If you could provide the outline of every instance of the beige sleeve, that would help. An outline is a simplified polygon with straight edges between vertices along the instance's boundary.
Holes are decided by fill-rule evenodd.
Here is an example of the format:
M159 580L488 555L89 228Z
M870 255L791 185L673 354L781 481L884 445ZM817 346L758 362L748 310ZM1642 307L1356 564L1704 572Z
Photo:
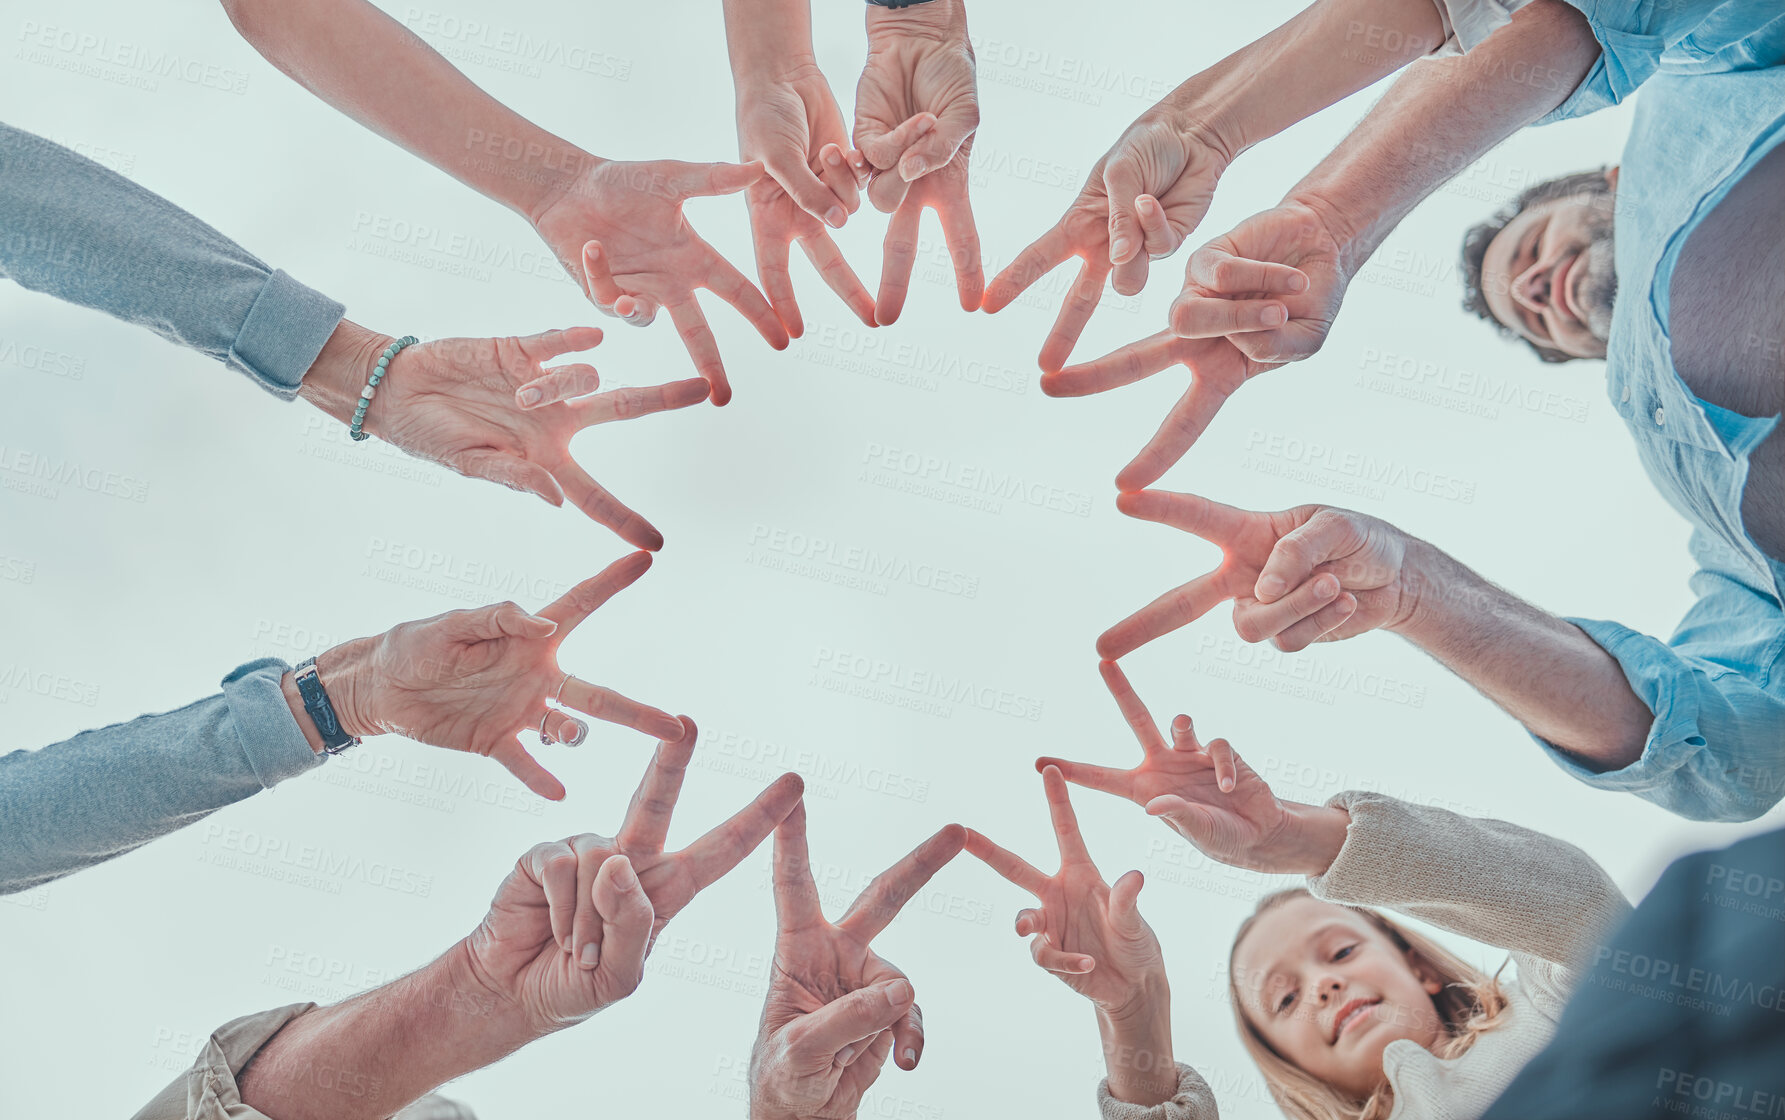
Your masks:
M1212 1090L1194 1068L1177 1062L1179 1081L1176 1093L1171 1099L1154 1106L1144 1106L1118 1100L1110 1095L1107 1078L1098 1084L1098 1102L1103 1120L1218 1120L1218 1110Z
M134 1116L132 1120L271 1120L266 1115L242 1102L236 1079L263 1047L293 1019L317 1006L313 1003L299 1003L268 1010L230 1021L212 1034L190 1068L174 1080ZM463 1104L429 1094L396 1114L391 1120L477 1120L473 1112Z
M1324 875L1308 879L1312 894L1328 901L1392 909L1472 939L1571 968L1583 962L1610 928L1630 913L1630 906L1609 876L1583 851L1553 837L1502 821L1467 817L1373 793L1354 791L1337 794L1327 804L1348 810L1350 821L1340 853Z
M1475 48L1494 31L1510 22L1512 14L1532 0L1434 0L1443 25L1445 40L1431 57L1458 55Z

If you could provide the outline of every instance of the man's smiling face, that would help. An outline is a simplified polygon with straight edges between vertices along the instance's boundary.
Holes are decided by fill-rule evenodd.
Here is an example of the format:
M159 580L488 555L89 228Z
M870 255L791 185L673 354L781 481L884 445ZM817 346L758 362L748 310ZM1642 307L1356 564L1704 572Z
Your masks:
M1509 221L1488 245L1482 259L1481 284L1483 296L1495 320L1540 348L1576 358L1604 358L1616 291L1613 246L1612 192L1600 194L1573 195L1531 205Z

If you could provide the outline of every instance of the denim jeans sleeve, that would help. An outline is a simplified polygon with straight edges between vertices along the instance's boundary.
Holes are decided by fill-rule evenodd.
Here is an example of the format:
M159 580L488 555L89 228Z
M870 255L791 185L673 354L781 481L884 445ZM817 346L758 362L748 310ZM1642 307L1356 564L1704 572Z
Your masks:
M1750 616L1748 629L1696 626L1692 615L1668 644L1610 621L1571 619L1619 662L1632 689L1655 715L1641 757L1619 770L1600 772L1584 766L1555 744L1534 735L1538 743L1566 773L1595 788L1633 793L1681 817L1694 820L1743 821L1761 816L1785 795L1785 681L1779 680L1778 661L1785 636L1776 625L1765 626L1764 615ZM1701 599L1693 614L1714 614L1728 604L1715 598ZM1721 648L1711 648L1703 639L1713 633L1722 633Z
M123 854L322 763L327 756L313 752L285 701L279 682L289 666L274 659L260 659L239 667L222 680L223 692L180 709L90 731L37 750L19 750L0 756L0 894L22 891Z
M0 234L0 274L24 286L147 328L169 340L213 357L285 400L295 396L302 378L345 313L343 305L273 269L213 228L158 195L88 159L30 133L0 123L0 212L6 219Z

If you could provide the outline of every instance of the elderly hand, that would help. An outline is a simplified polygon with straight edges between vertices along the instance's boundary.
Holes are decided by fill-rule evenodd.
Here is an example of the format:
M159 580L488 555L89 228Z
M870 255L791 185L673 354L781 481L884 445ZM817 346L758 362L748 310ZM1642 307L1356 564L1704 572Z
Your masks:
M557 649L583 620L650 568L651 555L639 551L621 559L532 616L511 601L400 625L377 637L356 639L317 656L317 668L344 729L356 736L396 733L426 744L494 758L537 794L555 800L565 797L564 786L533 758L516 736L523 731L541 732L543 741L575 745L586 735L587 727L555 704L671 741L681 734L682 724L669 714L563 672L557 662Z
M778 929L770 987L750 1064L750 1114L753 1120L848 1120L856 1115L862 1096L878 1076L890 1051L901 1068L915 1069L923 1049L922 1022L911 985L902 972L871 951L870 941L896 917L901 907L962 849L965 833L959 826L946 826L873 881L836 924L825 919L810 868L803 805L797 805L776 828L774 884Z
M1128 771L1043 756L1035 765L1057 773L1066 781L1120 796L1139 804L1213 859L1233 866L1268 873L1323 874L1341 846L1348 817L1343 811L1281 801L1223 738L1201 745L1187 715L1179 714L1171 724L1172 742L1168 745L1121 670L1111 661L1100 665L1106 683L1144 751L1143 761Z
M1199 224L1211 203L1214 189L1233 156L1215 134L1162 102L1136 120L1092 169L1082 191L1055 226L1019 254L991 283L986 292L983 309L992 314L1006 307L1043 276L1075 255L1081 261L1079 273L1042 348L1038 362L1045 373L1062 369L1102 295L1105 279L1113 276L1113 287L1122 295L1138 295L1148 279L1149 261L1170 255Z
M473 972L497 1001L520 1010L536 1036L571 1025L631 994L642 980L644 961L662 928L702 890L734 869L797 803L802 787L798 775L784 774L735 815L680 852L663 852L670 820L697 734L693 721L682 718L676 740L661 742L614 839L586 834L536 846L523 855L499 889L486 917L466 942Z
M1269 640L1286 652L1298 652L1314 642L1342 640L1379 628L1397 629L1412 619L1418 607L1420 577L1409 555L1421 543L1380 519L1332 507L1308 505L1274 513L1242 511L1192 494L1146 491L1120 494L1117 507L1128 515L1167 524L1219 545L1224 555L1219 567L1167 593L1099 636L1099 655L1112 661L1198 618L1219 603L1233 599L1235 631L1248 643Z
M362 428L419 459L437 462L457 472L537 495L556 507L566 500L637 548L660 549L662 534L593 480L572 458L568 447L575 434L587 427L695 404L707 396L706 382L696 379L649 387L622 389L570 401L594 392L600 386L597 371L587 364L542 365L565 354L595 347L604 337L597 328L579 327L522 337L445 339L410 345L397 354L376 391ZM349 421L377 358L393 339L344 321L306 374L298 392L344 423Z
M734 306L777 351L789 345L787 333L760 291L691 229L681 207L691 197L736 193L754 183L764 174L761 165L699 164L672 161L624 162L589 159L583 170L532 218L535 229L595 306L636 326L651 323L659 307L667 309L700 375L712 385L712 401L718 406L729 402L731 391L715 339L695 297L695 289L707 289Z

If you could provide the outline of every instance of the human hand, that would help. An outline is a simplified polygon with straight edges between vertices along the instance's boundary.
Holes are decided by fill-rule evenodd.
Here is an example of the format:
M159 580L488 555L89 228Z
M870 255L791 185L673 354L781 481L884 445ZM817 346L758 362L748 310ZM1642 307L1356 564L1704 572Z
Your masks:
M1136 908L1144 876L1138 871L1127 871L1113 886L1106 885L1080 833L1061 769L1050 764L1041 770L1061 861L1059 870L1051 877L977 832L968 831L966 849L1012 883L1036 896L1041 907L1018 912L1016 934L1030 937L1031 954L1037 964L1092 1001L1101 1012L1123 1018L1134 1017L1164 983L1165 972L1159 942Z
M1170 308L1171 331L1184 338L1225 337L1252 361L1281 364L1309 357L1321 347L1341 304L1351 277L1343 244L1317 206L1288 199L1275 208L1261 212L1195 251L1187 262L1185 287Z
M1061 370L1101 298L1105 279L1113 276L1113 288L1122 295L1137 295L1146 283L1150 261L1170 255L1201 222L1211 202L1217 182L1232 158L1216 134L1162 102L1136 120L1092 169L1082 190L1055 226L1021 252L987 287L983 309L992 314L1006 307L1043 276L1075 255L1081 261L1079 273L1042 348L1038 362L1045 373Z
M578 174L538 209L532 225L595 306L636 326L651 323L660 307L667 309L700 375L712 385L712 402L724 406L732 394L715 339L695 297L695 289L707 289L734 306L777 351L788 346L787 332L761 293L692 229L682 211L682 203L692 197L735 193L755 183L764 173L761 165L699 164L672 161L624 162L589 159Z
M850 139L832 92L814 61L778 64L772 71L737 72L737 114L741 159L763 162L769 173L746 187L758 273L767 297L791 338L803 335L803 319L796 300L788 268L790 243L796 241L833 291L870 327L875 325L873 300L824 227L840 228L861 203L856 168L848 158Z
M1378 628L1398 629L1409 622L1418 607L1420 577L1408 554L1418 542L1387 522L1350 511L1312 504L1274 513L1243 511L1195 495L1150 490L1119 495L1117 505L1125 514L1177 527L1218 545L1224 554L1220 566L1164 595L1099 636L1099 655L1112 661L1198 618L1218 603L1233 599L1235 631L1248 642L1270 640L1285 652L1297 652L1318 641L1338 641Z
M926 207L936 211L956 275L958 299L963 310L977 310L983 297L984 281L980 242L967 194L972 137L966 139L947 165L910 183L888 226L883 243L884 263L875 305L875 319L881 325L891 325L902 312L919 247L922 212Z
M565 673L557 663L557 649L583 620L650 568L651 554L639 552L625 556L532 616L512 602L449 612L429 619L401 624L381 635L347 642L316 657L318 671L345 730L359 737L393 732L429 745L492 757L539 795L555 800L565 797L564 787L518 742L519 731L540 731L543 741L575 745L586 736L587 726L550 702L671 741L681 734L682 723L666 713Z
M661 742L614 839L587 833L535 847L523 855L498 891L487 915L466 943L474 973L499 1003L520 1008L537 1036L574 1024L632 993L642 979L644 962L663 927L704 888L727 874L769 834L799 798L802 786L797 774L782 775L739 812L677 854L662 850L677 797L698 734L692 720L681 718L677 740Z
M888 1054L896 1049L900 1068L915 1069L923 1051L922 1017L905 974L872 951L870 941L896 917L901 907L962 849L966 832L957 825L944 827L872 882L834 925L825 918L810 868L803 804L795 806L776 828L774 884L778 929L770 986L750 1064L750 1115L755 1120L846 1120L855 1116L863 1095L877 1078Z
M521 337L445 339L411 345L396 354L368 409L362 428L417 458L441 464L461 474L536 494L556 507L566 500L634 546L654 551L662 546L662 534L597 483L572 459L568 446L576 433L591 426L696 404L707 395L706 383L698 379L587 396L600 386L596 369L582 362L548 367L543 362L597 345L604 337L598 328L580 327ZM376 360L393 339L343 320L303 379L299 394L346 424L350 419Z
M1191 371L1191 383L1143 449L1117 474L1116 483L1122 491L1134 491L1153 484L1183 456L1204 431L1227 398L1251 378L1276 366L1251 360L1227 339L1184 339L1165 331L1128 345L1095 360L1042 375L1041 388L1047 395L1059 397L1085 396L1128 385L1178 364Z

